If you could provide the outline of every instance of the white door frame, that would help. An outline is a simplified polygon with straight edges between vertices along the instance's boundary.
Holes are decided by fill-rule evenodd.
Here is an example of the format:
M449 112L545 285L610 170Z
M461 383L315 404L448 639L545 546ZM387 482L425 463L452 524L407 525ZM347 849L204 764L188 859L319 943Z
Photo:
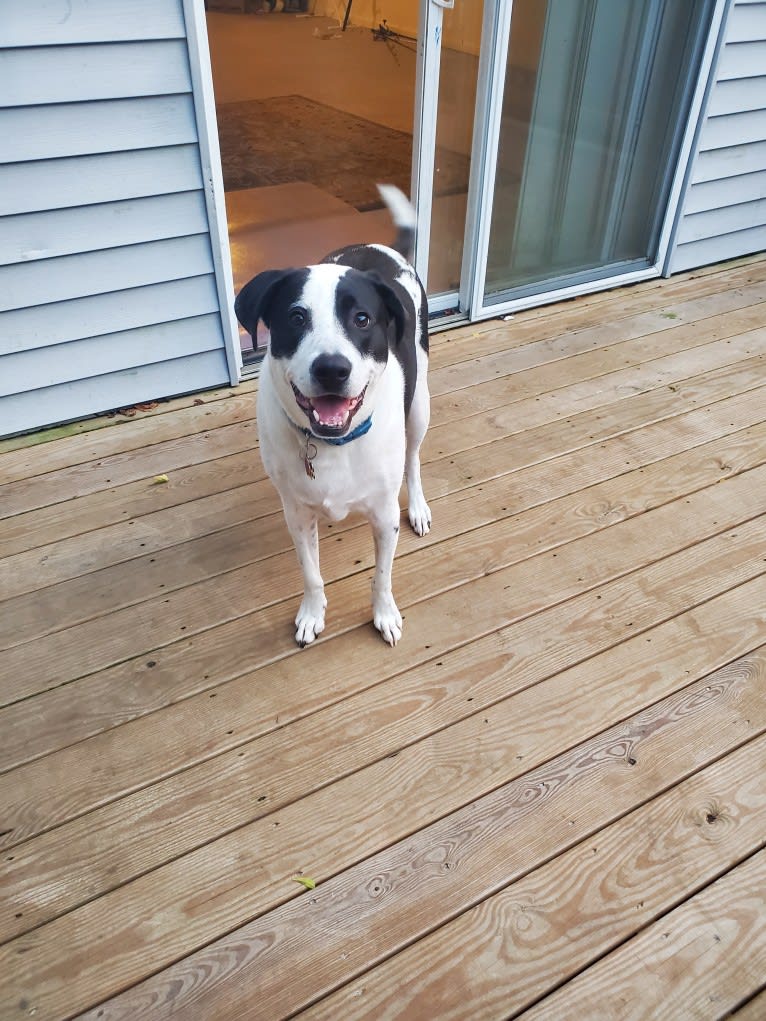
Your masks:
M227 364L231 384L235 385L240 381L242 373L242 358L238 327L234 313L234 287L225 202L210 53L204 4L204 0L182 0L186 31L203 183L216 285Z
M484 292L506 70L513 0L485 0L460 290L458 294L437 295L428 299L431 313L456 306L471 321L498 317L515 311L660 276L666 270L668 253L680 211L709 80L722 32L722 22L732 0L715 0L686 122L683 131L658 240L657 252L653 265L634 270L487 305L484 300ZM422 0L414 145L413 195L418 211L417 269L426 280L431 216L442 19L439 0Z

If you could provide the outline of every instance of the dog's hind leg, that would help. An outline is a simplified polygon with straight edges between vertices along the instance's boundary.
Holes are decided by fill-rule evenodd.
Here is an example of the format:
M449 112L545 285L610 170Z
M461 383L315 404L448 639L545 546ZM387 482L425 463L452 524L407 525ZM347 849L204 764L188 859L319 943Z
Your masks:
M426 358L419 358L417 382L406 424L406 448L405 473L408 495L408 518L415 533L423 537L429 530L431 525L431 513L423 492L421 477L420 449L430 421L430 398L426 376Z
M372 511L369 516L374 538L376 555L375 572L372 585L373 624L388 644L394 646L402 635L402 619L393 597L391 580L393 561L398 540L400 516L398 501L394 500L388 505Z
M325 624L324 614L327 603L324 593L324 588L319 566L319 546L316 516L307 509L282 501L287 525L293 540L303 576L304 594L295 622L296 627L295 640L302 647L310 643L323 631Z

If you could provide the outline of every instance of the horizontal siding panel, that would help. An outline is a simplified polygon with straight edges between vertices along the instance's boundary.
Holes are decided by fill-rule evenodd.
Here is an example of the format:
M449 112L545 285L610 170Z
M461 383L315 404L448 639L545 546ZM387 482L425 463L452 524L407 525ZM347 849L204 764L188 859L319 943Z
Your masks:
M102 0L2 0L2 15L0 19L0 46L31 46L123 40L181 38L185 36L185 26L181 0Z
M736 3L729 16L726 33L727 42L741 42L753 40L766 40L766 3L756 0L751 3Z
M189 144L161 148L0 165L0 216L93 204L126 199L199 189L203 186L199 153L196 145Z
M85 253L5 267L2 271L2 289L0 293L0 311L23 308L167 281L208 274L214 271L209 235L201 234L187 237L127 246L102 252Z
M194 107L191 95L179 95L128 99L4 109L0 110L0 163L149 148L195 142L197 137Z
M159 41L56 46L17 49L0 52L0 106L20 106L172 94L192 91L186 40L164 40Z
M699 153L692 173L692 182L696 183L751 173L766 168L766 141L757 143L730 147Z
M671 270L674 273L766 250L766 226L759 226L720 237L711 238L680 245L675 250Z
M100 250L205 232L208 226L204 194L201 190L132 200L7 217L0 221L0 266L83 252Z
M734 114L747 111L762 109L766 106L766 65L762 76L754 78L734 79L718 82L713 90L708 110L708 116L713 117L728 114Z
M229 383L229 374L223 349L110 374L7 397L0 402L0 436L33 429L99 413L139 402L207 389Z
M0 357L0 398L78 380L85 376L90 378L154 363L176 359L224 347L219 314L208 315L149 326L71 342L39 350L26 351Z
M156 284L0 313L0 355L44 347L106 334L115 328L130 329L216 312L219 306L215 277L210 275Z
M753 41L751 42L738 42L726 44L721 55L717 77L718 81L730 79L754 77L762 75L766 66L766 41Z
M697 213L685 215L679 229L678 243L682 244L693 241L717 237L766 224L766 198L726 206Z
M736 203L746 203L759 199L766 198L766 169L754 173L693 184L689 189L684 209L686 215L719 208Z
M704 151L744 144L762 142L766 137L766 109L745 112L719 117L713 117L707 119L702 131L699 144L700 150Z

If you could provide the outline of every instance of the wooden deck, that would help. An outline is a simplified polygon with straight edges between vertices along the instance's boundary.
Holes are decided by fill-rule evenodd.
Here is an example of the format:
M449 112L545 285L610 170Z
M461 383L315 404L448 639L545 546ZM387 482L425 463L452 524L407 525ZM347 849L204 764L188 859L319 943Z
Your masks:
M384 645L368 622L372 538L357 520L325 528L321 553L329 600L327 632L315 646L298 652L291 637L300 581L276 497L259 464L252 385L162 405L151 413L79 426L46 443L6 441L0 461L0 667L3 673L0 719L0 1018L7 1019L316 1019L687 1019L766 1018L766 260L751 259L438 335L432 344L433 417L423 472L435 527L422 541L403 528L393 581L406 631L395 651Z

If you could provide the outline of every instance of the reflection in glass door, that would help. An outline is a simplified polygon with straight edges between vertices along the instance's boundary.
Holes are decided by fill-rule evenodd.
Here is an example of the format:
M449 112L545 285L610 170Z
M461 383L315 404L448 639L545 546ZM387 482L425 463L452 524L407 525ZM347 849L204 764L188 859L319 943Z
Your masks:
M542 293L651 266L655 260L659 235L700 52L713 5L707 0L513 0L502 103L500 110L491 212L478 294L484 309L525 295Z

